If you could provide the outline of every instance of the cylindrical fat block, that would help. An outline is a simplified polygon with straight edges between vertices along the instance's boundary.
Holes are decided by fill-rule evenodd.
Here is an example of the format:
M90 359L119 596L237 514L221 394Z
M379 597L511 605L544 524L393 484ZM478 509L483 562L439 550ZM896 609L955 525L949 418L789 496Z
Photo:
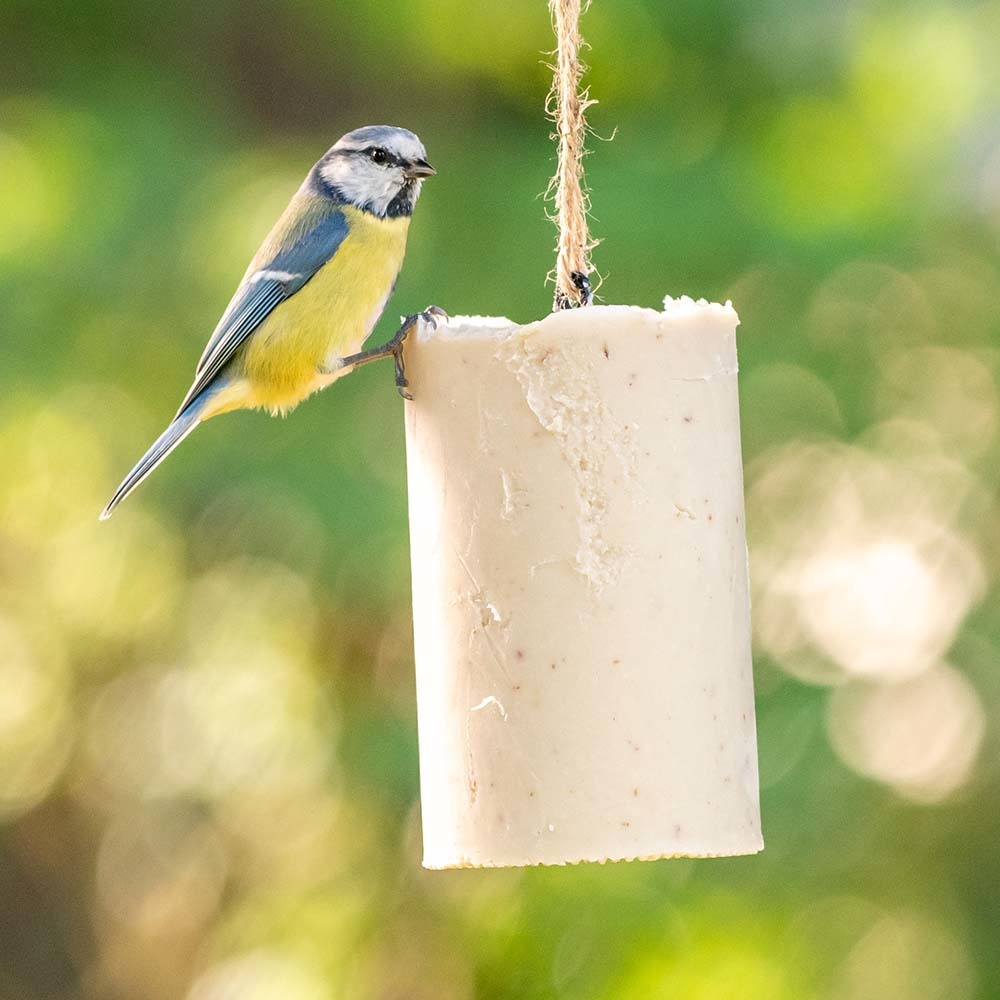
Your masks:
M613 305L565 311L524 327L496 319L455 318L435 331L423 327L404 355L414 400L405 405L424 852L427 868L558 864L578 861L748 854L761 849L735 340L738 318L732 307L684 299L665 301L665 312Z

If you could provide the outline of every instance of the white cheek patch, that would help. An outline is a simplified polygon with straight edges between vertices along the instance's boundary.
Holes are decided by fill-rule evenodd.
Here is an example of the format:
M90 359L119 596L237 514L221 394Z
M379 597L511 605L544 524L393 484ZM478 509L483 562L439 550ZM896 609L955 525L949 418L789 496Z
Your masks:
M324 179L337 188L351 204L369 206L378 213L383 214L404 183L401 172L398 168L380 167L367 161L353 158L331 159L322 169Z

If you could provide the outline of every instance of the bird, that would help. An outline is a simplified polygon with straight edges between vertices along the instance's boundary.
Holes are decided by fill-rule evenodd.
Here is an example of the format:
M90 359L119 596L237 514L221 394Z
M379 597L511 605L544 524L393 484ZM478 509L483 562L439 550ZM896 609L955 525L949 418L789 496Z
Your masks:
M435 327L444 312L435 306L407 317L394 338L377 348L360 350L387 305L402 266L410 221L424 180L436 173L417 134L404 128L374 124L347 132L317 161L258 250L200 357L193 382L172 421L120 484L99 516L102 521L204 420L236 409L264 409L275 415L287 413L301 401L359 365L388 356L395 358L397 388L407 398L401 343L421 318Z

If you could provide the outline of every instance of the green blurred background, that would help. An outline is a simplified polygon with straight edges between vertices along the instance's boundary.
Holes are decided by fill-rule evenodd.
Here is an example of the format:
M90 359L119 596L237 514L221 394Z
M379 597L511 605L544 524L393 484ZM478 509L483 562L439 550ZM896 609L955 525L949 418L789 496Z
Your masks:
M1000 313L1000 3L728 0L598 1L586 17L596 133L588 166L603 301L655 305L665 293L733 300L742 317L740 352L765 850L758 858L431 874L421 870L401 406L386 368L363 369L281 421L250 412L214 421L189 440L109 525L95 519L115 484L173 413L202 347L255 248L311 163L345 130L374 121L405 125L420 133L440 174L424 189L396 297L377 334L390 334L396 316L435 301L450 311L536 319L550 308L553 232L541 197L554 166L544 105L551 34L543 1L337 0L0 0L0 999L249 1000L541 998L653 1000L934 1000L1000 997L1000 902L998 389Z

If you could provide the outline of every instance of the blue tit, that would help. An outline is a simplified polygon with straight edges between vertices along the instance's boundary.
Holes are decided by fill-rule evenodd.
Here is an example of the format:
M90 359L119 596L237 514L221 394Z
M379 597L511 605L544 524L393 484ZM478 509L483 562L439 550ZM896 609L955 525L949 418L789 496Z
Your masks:
M237 408L263 408L276 415L287 411L358 364L392 354L396 359L397 384L405 396L400 346L409 328L405 325L388 345L361 353L361 347L386 307L403 262L409 224L424 178L434 175L419 137L405 129L387 126L367 126L345 134L314 166L259 249L201 356L193 382L172 422L124 479L99 517L103 520L204 420Z

